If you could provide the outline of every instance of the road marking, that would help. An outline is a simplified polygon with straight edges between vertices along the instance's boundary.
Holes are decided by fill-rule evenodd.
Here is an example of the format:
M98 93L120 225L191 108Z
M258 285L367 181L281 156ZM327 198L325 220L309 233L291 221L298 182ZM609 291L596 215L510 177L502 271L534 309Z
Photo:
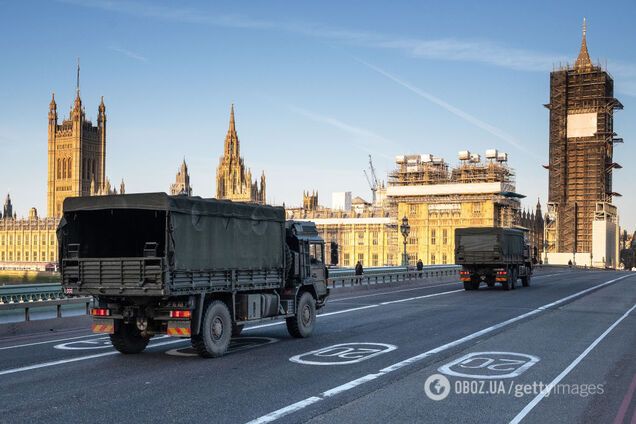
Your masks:
M53 366L85 360L98 358L111 355L118 354L118 351L111 351L113 352L108 352L80 357L48 362L0 371L0 376L3 375L43 368ZM380 306L382 304L376 304L327 313L318 315L319 318L329 316L362 310ZM243 332L274 326L279 326L285 324L285 321L276 321L271 323L256 325L244 328ZM151 345L150 344L149 348L187 341L189 339L180 339ZM436 293L435 295L445 294L455 292L448 292ZM414 298L409 298L412 300L422 298L422 295Z
M378 296L397 293L412 291L433 288L445 286L450 285L455 285L460 284L457 282L450 282L448 283L412 288L396 290L364 295L344 298L340 298L328 301L329 304L336 302L338 302L363 298Z
M72 341L60 344L54 346L55 349L66 350L93 350L98 349L111 348L112 345L108 336L104 336L94 339L86 340Z
M408 301L421 299L439 296L454 293L460 292L464 292L466 290L462 289L457 289L459 290L453 290L444 292L436 293L425 295L409 298L383 302L379 303L379 305L386 305L405 302Z
M552 389L556 385L576 367L600 342L636 308L636 304L635 304L607 329L595 340L553 380L525 407L509 422L512 424L520 423L524 418Z
M311 397L283 408L277 410L250 421L246 424L258 424L269 423L289 414L299 411L307 406L329 398L386 375L392 372L413 364L431 356L479 337L516 322L544 311L549 307L558 305L574 297L582 295L592 290L598 289L626 278L632 275L626 275L608 281L591 288L576 293L518 316L499 323L440 346L412 357L388 366L373 374L369 374L349 382L326 391L316 396Z
M461 357L438 368L438 371L444 374L457 377L463 377L481 379L500 379L517 377L541 360L537 356L512 352L471 352Z
M88 335L65 338L45 341L16 345L4 347L0 347L0 350L4 350L18 348L27 347L45 344L61 342L62 341L74 340L83 338L94 337L98 336L95 334L90 334Z
M603 287L607 285L631 276L630 274L603 283L574 294L565 298L506 321L455 341L423 354L413 357L384 369L380 371L385 373L393 371L418 361L432 354L440 352L458 344L462 343L511 323L540 312L549 305L553 306L569 299ZM115 351L104 353L36 364L28 366L4 370L0 370L0 376L25 371L92 359L117 354L120 352ZM285 323L283 320L270 323L257 325L245 328L243 332L268 327L281 325ZM150 345L149 348L172 344L187 341L187 339L178 339ZM382 304L376 304L358 308L353 308L345 311L350 312L367 308L380 306ZM318 315L318 317L344 313L344 311L337 311L331 313ZM450 294L457 291L447 291L449 292L435 293L434 295ZM424 296L413 297L408 300L421 299ZM426 295L429 297L433 295Z
M42 363L0 371L0 376L11 374L58 365L82 361L90 359L100 358L102 357L119 354L119 351L111 351L92 355L77 357L66 359ZM152 348L186 341L182 339L177 339L153 344L148 346L148 348Z
M333 345L294 356L288 359L292 362L301 364L325 366L326 365L345 365L357 363L397 349L395 345L380 343L357 342L355 343L346 343Z

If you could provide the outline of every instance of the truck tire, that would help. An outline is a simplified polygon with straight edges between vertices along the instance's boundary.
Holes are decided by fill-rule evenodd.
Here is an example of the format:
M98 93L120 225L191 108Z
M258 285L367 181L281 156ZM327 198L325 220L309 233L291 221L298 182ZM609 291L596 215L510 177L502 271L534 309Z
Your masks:
M297 338L302 338L309 337L313 331L316 319L316 302L310 292L303 292L299 299L297 306L297 311L294 317L287 318L286 321L287 328L290 335Z
M505 282L504 280L501 284L502 284L502 288L507 291L511 289L512 277L513 277L512 272L513 272L510 268L508 271L508 277Z
M209 304L205 311L200 334L191 338L192 346L200 356L208 358L215 357L219 357L225 354L229 346L232 334L232 321L229 309L223 301L219 300L215 300Z
M524 287L529 287L531 282L531 275L529 274L521 278L523 288Z
M232 328L232 337L239 337L244 327L244 325L233 325Z
M110 335L110 339L112 344L116 350L124 354L136 354L140 353L145 349L149 342L150 338L142 336L135 322L127 323L122 322L115 331L115 333Z
M512 269L510 273L510 289L513 290L516 288L516 285L518 278L517 270L516 269Z
M469 290L473 290L473 283L468 281L464 281L466 282L463 282L464 289L467 291Z

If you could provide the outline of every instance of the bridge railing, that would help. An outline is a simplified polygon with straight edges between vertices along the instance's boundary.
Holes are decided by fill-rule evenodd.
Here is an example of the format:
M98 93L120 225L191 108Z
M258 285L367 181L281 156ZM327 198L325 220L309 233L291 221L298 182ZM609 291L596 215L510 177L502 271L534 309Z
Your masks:
M335 270L329 270L328 287L333 288L361 286L391 283L405 282L423 279L440 278L453 278L458 277L461 267L457 265L442 265L438 266L425 266L421 272L415 269L405 270L405 267L391 267L391 272L385 272L371 268L363 273L363 275L355 275L355 272L351 273L345 272L341 274Z

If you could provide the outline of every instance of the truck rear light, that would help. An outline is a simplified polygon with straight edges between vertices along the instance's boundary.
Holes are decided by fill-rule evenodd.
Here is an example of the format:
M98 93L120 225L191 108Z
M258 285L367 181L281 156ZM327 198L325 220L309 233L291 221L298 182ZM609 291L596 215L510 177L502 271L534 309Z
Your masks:
M94 316L110 316L110 310L105 308L92 308L91 311L91 315Z
M170 313L170 318L191 318L191 311L189 310L171 310Z

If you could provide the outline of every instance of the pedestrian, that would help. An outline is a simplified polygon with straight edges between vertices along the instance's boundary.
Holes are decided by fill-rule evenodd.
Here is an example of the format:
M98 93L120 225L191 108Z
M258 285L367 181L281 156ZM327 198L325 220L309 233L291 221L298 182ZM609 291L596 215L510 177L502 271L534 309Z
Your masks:
M569 268L572 268L572 261L570 260L569 259L568 264Z
M421 259L418 259L416 266L419 273L419 276L421 279L422 275L423 267L423 263Z
M363 273L363 267L360 261L358 261L355 267L355 275L357 276L361 276Z

